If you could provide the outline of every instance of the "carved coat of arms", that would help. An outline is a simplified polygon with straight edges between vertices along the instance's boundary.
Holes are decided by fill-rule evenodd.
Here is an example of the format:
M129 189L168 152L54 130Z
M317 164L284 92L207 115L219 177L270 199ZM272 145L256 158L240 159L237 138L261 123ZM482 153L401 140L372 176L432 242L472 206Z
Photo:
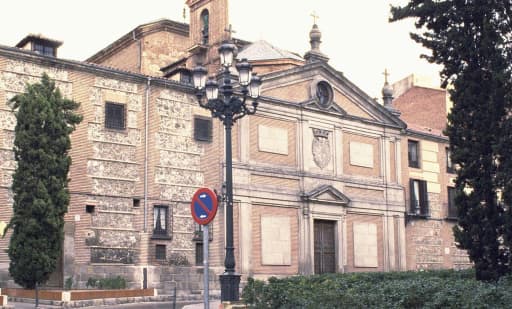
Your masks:
M314 138L312 144L312 149L313 159L315 163L318 167L322 169L326 167L329 163L331 158L331 154L329 136L329 131L320 129L313 129L313 134Z

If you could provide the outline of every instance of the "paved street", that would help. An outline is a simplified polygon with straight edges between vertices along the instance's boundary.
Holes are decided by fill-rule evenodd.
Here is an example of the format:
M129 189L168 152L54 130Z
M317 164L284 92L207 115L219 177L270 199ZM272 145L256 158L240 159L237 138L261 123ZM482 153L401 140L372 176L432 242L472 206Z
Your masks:
M88 307L84 308L101 308L124 309L173 309L173 302L149 302L147 303L140 303L126 304L110 306ZM16 302L9 302L9 305L14 307L16 309L30 309L34 308L35 304ZM176 309L181 309L179 308L188 309L203 309L204 305L201 303L196 304L190 304L185 306L177 304ZM220 301L210 301L210 309L219 309ZM62 308L62 307L46 305L40 305L39 308L42 309L47 309Z

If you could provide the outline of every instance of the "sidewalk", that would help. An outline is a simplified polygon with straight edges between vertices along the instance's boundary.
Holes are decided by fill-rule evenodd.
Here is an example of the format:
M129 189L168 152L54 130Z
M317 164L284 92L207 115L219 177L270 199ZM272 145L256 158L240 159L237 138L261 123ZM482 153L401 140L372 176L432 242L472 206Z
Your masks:
M103 308L101 309L110 308L125 308L129 309L134 308L140 309L141 308L157 308L155 309L164 308L172 308L172 302L159 302L157 303L129 303L110 306L95 306L83 307L84 309ZM35 303L17 302L9 301L7 308L20 309L31 309L35 308ZM204 309L204 303L196 303L183 306L180 306L178 303L176 308L189 309ZM219 309L221 304L219 300L212 301L208 304L210 309ZM61 306L55 306L43 304L39 304L39 309L49 309L64 308Z
M199 303L195 304L187 305L183 307L181 308L183 309L203 309L204 307L204 303ZM218 300L214 300L216 301L210 301L209 304L209 309L217 309L221 308L221 302Z

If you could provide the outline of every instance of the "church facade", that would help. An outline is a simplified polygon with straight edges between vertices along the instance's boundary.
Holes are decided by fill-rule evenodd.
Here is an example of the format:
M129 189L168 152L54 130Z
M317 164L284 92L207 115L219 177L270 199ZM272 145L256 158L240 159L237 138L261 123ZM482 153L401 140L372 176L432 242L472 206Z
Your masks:
M13 48L0 45L0 208L0 222L8 222L12 211L11 175L15 169L13 151L15 117L9 103L10 98L24 91L25 84L37 82L44 71L54 80L64 95L80 103L84 119L72 136L71 201L66 217L64 248L59 267L48 284L61 287L66 279L72 278L73 287L84 288L88 278L124 276L132 287L157 287L161 293L170 294L175 287L184 294L201 290L202 230L192 219L189 208L192 195L201 186L221 191L225 171L223 125L198 105L191 82L191 69L201 62L213 76L219 67L217 48L225 40L230 38L227 0L186 0L190 13L190 24L161 20L139 26L83 62L55 58L59 42L32 35ZM454 250L453 237L444 226L445 242L436 246L432 254L419 226L427 226L434 234L444 222L444 205L449 179L439 168L437 182L431 181L434 153L426 153L436 143L435 159L442 162L447 138L419 135L407 128L411 119L404 120L393 106L379 104L327 63L329 58L320 51L321 33L315 24L310 33L311 50L303 56L276 48L264 41L250 42L234 38L239 50L238 59L246 58L264 81L257 114L237 120L233 129L234 227L236 268L243 278L338 272L381 271L467 266L464 254ZM221 202L217 216L210 226L210 266L214 274L223 273L224 243L224 206ZM417 192L409 183L420 172L409 168L409 141L416 137L425 139L421 179ZM420 196L420 186L425 187L428 198L439 200L435 217L411 207L409 196ZM13 285L7 274L8 258L3 248L0 252L0 283ZM439 263L428 258L437 254L446 262ZM8 236L0 240L0 248L8 247ZM37 45L47 46L50 54L38 51ZM218 279L213 277L211 287L218 290Z

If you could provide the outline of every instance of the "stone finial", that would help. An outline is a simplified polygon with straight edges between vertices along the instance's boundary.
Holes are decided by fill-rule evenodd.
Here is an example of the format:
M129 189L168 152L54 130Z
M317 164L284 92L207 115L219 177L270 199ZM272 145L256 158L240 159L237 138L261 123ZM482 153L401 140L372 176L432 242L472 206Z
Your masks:
M393 90L391 86L389 85L388 78L389 74L386 68L385 71L382 73L385 77L385 81L382 91L384 106L389 106L392 104L393 96Z
M311 50L319 51L319 49L321 42L321 33L317 25L315 23L309 33L310 38Z
M394 100L393 93L393 89L389 84L388 80L388 76L390 75L387 69L385 69L385 70L382 74L385 76L385 80L384 85L382 89L382 97L384 105L387 109L397 116L401 113L393 107L393 98Z
M304 57L309 64L309 62L320 61L326 62L330 59L320 51L321 37L322 35L316 22L319 17L314 13L310 15L313 17L314 21L312 28L309 33L310 40L311 50L306 53Z

